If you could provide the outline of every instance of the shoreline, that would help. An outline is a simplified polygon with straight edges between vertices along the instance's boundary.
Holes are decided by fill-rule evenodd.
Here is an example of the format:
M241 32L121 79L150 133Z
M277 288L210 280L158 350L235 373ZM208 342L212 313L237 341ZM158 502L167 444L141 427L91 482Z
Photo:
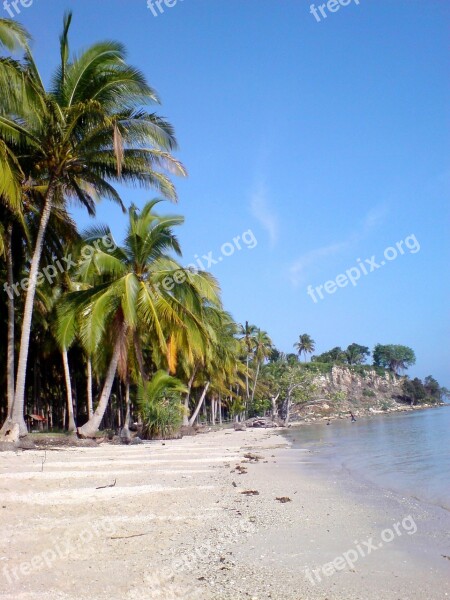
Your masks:
M135 446L100 445L96 448L47 449L43 465L43 450L0 454L0 501L3 533L0 549L0 599L5 600L73 600L86 592L94 600L105 600L115 594L126 600L168 600L172 598L216 600L354 600L440 599L446 597L444 587L450 579L450 561L440 556L439 530L442 537L450 525L448 514L436 523L436 514L419 502L368 489L365 483L350 483L350 475L331 473L316 468L307 449L292 447L280 429L249 429L243 432L225 430L178 440L146 443ZM381 532L398 524L402 533L369 556L358 555L352 565L328 575L317 570L347 554L371 538L379 540ZM56 543L67 538L72 540L71 551L66 557ZM48 590L48 569L53 571L54 588ZM412 523L404 520L411 515L418 531L410 535ZM38 557L46 556L48 563L37 569ZM20 580L14 580L14 567Z
M393 415L401 413L411 413L446 407L450 408L450 403L442 402L443 403L419 405L415 406L399 405L394 408L389 408L386 410L377 410L373 408L363 409L354 408L353 411L355 415L359 419L364 419L373 418L381 416ZM304 417L300 420L292 420L289 425L289 427L294 427L315 424L317 424L323 421L332 421L348 419L348 411L331 414L325 416L321 415ZM316 414L311 411L310 415Z

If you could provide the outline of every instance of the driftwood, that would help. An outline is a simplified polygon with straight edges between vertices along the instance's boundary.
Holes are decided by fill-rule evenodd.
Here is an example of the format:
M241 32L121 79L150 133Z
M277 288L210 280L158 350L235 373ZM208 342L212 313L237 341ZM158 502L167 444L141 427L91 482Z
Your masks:
M103 489L115 487L116 483L116 478L114 482L113 483L113 484L102 486L96 487L97 491L99 489Z
M122 539L127 539L145 536L148 535L150 535L151 532L146 532L144 533L136 534L125 536L113 536L109 539L115 540Z

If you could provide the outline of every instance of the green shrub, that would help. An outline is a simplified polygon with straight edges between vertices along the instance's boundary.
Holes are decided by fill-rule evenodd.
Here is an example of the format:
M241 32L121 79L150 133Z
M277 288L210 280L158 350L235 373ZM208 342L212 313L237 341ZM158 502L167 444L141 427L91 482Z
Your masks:
M376 393L372 390L365 388L363 391L363 396L368 397L375 397L376 395Z
M143 431L144 436L150 438L165 438L172 437L182 424L183 414L184 408L182 402L181 394L187 391L185 386L177 379L169 375L164 371L158 371L153 377L151 381L140 385L138 389L138 403L144 426Z
M309 363L300 363L301 369L314 373L325 375L331 373L332 369L334 365L331 363L325 363L313 362Z

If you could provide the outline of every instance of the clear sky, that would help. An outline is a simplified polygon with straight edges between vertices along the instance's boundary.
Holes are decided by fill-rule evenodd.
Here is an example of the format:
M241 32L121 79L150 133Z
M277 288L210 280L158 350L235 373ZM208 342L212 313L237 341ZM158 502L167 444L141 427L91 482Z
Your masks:
M449 245L448 84L448 29L450 5L446 0L356 0L318 20L310 12L310 0L182 0L155 18L144 0L34 0L18 17L33 34L35 52L46 79L58 59L58 40L64 8L73 8L72 50L101 39L118 39L128 46L130 62L142 69L163 100L159 112L174 124L180 145L179 157L189 169L190 178L178 182L180 205L167 209L186 215L186 225L180 233L186 264L211 252L218 262L211 269L221 282L225 305L239 322L247 320L268 331L278 348L290 353L298 334L307 332L315 339L317 353L355 342L372 347L377 343L399 343L414 347L418 361L410 374L422 377L432 374L449 387ZM110 224L119 239L125 222L120 210L105 202L98 209L98 219ZM230 256L221 256L221 245L251 229L258 243L244 244ZM140 190L125 190L124 202L140 205L154 195ZM338 276L356 267L360 277L355 286ZM80 210L73 212L81 228L90 221ZM307 295L307 285L315 287L334 281L319 292ZM0 16L7 16L1 1Z

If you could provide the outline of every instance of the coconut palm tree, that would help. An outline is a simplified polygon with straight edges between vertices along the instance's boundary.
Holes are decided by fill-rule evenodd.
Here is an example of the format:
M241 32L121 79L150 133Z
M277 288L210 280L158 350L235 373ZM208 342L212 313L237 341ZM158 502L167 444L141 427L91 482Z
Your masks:
M221 394L228 394L230 386L235 385L238 379L241 348L240 342L236 337L238 329L230 314L220 308L214 307L207 307L204 312L204 322L208 335L207 342L201 364L197 364L197 375L199 382L203 389L194 411L189 420L189 425L193 425L206 399L206 395L210 391L214 403Z
M294 343L294 347L297 351L299 357L300 359L303 352L305 359L306 363L306 354L312 354L315 350L315 342L310 335L306 334L300 334L298 342Z
M255 392L261 367L264 363L270 356L272 352L273 346L272 342L270 338L266 332L258 328L255 338L255 343L254 360L256 363L256 367L254 380L251 397L251 401L253 404Z
M23 417L25 384L31 327L38 272L48 223L55 208L73 200L86 207L90 214L94 214L96 201L102 197L121 204L120 196L110 182L137 184L144 187L157 187L166 198L176 199L175 187L166 173L185 175L184 167L169 154L177 147L173 131L167 122L142 107L159 100L140 72L127 64L124 47L116 42L97 43L70 60L68 35L72 18L70 13L64 17L64 26L60 41L61 60L50 89L46 89L32 54L27 47L24 61L19 63L6 60L0 61L0 84L13 76L13 93L0 98L0 166L8 171L8 176L0 179L9 183L0 187L0 195L6 194L10 198L17 194L17 172L22 171L22 195L31 187L40 191L43 201L39 228L30 265L29 282L22 322L22 328L12 420L19 424L21 436L28 432ZM22 102L16 101L20 90L24 90Z
M85 239L98 247L80 266L79 277L82 282L91 282L91 287L68 295L60 309L61 325L64 332L66 346L75 334L77 322L81 322L79 335L85 349L91 356L100 348L109 355L109 363L104 384L97 407L91 419L78 430L79 435L88 437L94 435L101 423L108 403L113 382L117 371L124 382L129 382L131 359L140 353L140 339L142 335L149 336L154 346L154 356L158 359L165 356L166 368L172 372L176 369L177 343L182 332L188 336L208 335L203 323L203 308L206 303L219 304L217 284L210 274L193 272L182 267L170 254L181 254L178 241L172 230L184 222L181 216L161 216L154 213L157 200L146 204L140 212L135 206L129 210L129 225L124 244L107 253L96 243L106 235L112 239L109 228L93 229ZM146 374L140 371L141 379L146 380Z
M250 360L252 356L254 350L255 344L255 336L257 331L257 327L255 325L251 325L247 320L244 325L240 325L239 332L241 342L243 350L245 356L246 368L247 366L246 373L245 381L246 389L246 408L250 400L249 372Z

